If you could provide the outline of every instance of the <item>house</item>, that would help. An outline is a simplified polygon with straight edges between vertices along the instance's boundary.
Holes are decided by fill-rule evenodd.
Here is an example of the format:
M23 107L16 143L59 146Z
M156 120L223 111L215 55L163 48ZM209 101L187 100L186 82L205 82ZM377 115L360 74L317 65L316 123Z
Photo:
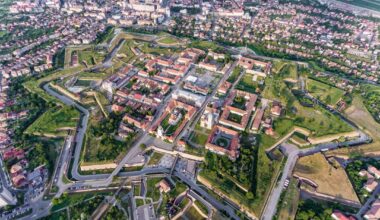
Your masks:
M378 198L371 206L371 208L365 213L364 218L365 219L372 220L376 219L380 219L380 201Z
M282 111L282 108L280 104L278 103L273 103L272 107L271 108L271 114L274 116L280 116Z
M256 113L255 115L251 129L252 131L257 132L259 129L261 124L262 118L264 114L264 110L263 109L259 109Z
M25 185L27 182L27 180L25 176L26 175L20 174L12 178L12 180L13 184L17 187L21 187Z
M121 112L125 109L124 108L123 106L116 105L118 104L113 104L111 109L112 109L113 112Z
M217 126L214 126L208 138L205 148L211 151L212 152L222 155L227 155L230 159L234 161L235 160L239 157L239 150L240 146L239 141L239 134L237 131L223 127L224 126L215 125Z
M332 218L336 220L353 220L357 219L351 216L348 216L348 217L344 214L338 210L335 210L331 215Z
M368 179L366 183L364 185L364 189L368 191L370 193L374 191L378 184L377 180L376 182L375 179L371 178L373 179L369 178L371 179Z
M376 179L379 179L380 177L380 171L375 167L370 165L369 167L368 165L368 169L367 169L370 174L374 175Z
M157 185L158 188L159 186L159 190L162 192L166 193L170 191L171 190L171 186L170 185L166 179L162 179Z
M23 167L19 164L18 163L13 165L12 165L10 170L10 174L13 176L15 176L23 172Z

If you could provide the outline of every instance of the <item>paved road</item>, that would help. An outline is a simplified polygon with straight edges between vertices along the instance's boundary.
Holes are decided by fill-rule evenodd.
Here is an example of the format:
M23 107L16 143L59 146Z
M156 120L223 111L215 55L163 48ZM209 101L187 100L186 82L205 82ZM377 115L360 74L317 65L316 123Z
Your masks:
M356 215L357 220L358 219L362 219L362 217L369 208L370 208L372 203L377 199L379 194L380 194L380 183L372 193L370 197L369 197L365 203L361 208Z
M73 139L74 137L70 134L66 139L57 164L53 180L53 184L55 184L59 189L59 190L56 196L58 197L67 189L65 184L63 183L62 179L64 175L65 175L69 165L70 159L69 155L71 151L72 147Z
M311 148L301 150L297 148L297 149L292 148L288 145L282 144L282 146L287 154L287 160L283 170L283 174L276 187L272 191L263 212L262 217L263 220L272 220L272 219L276 212L278 201L280 197L286 179L291 178L293 169L298 158L301 157L311 155L317 153L322 151L320 150L331 150L336 149L343 146L354 146L365 143L370 139L367 135L360 131L360 135L357 139L340 143L329 143L321 144Z

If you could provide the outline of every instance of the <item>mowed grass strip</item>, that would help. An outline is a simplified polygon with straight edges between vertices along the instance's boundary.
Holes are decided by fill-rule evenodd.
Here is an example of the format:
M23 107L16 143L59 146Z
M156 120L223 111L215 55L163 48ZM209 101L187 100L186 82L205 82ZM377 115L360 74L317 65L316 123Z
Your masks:
M31 125L26 129L26 133L38 135L47 135L62 136L66 134L65 130L74 129L75 128L80 117L80 113L74 108L69 106L62 107L57 107L49 110L42 115Z

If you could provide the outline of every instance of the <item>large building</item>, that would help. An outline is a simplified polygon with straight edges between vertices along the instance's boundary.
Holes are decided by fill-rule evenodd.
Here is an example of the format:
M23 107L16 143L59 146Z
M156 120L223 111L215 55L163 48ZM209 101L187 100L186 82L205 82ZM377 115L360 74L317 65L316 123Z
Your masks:
M226 101L224 110L221 116L219 123L223 125L228 126L241 131L244 131L248 123L251 114L255 109L255 104L257 100L258 96L254 94L239 90L233 90L230 94Z
M271 64L269 63L256 60L244 57L240 57L238 63L239 66L243 67L246 71L246 72L251 74L256 75L263 77L266 77L269 73L270 75Z
M239 141L239 134L237 131L226 128L222 126L217 125L213 127L213 128L210 135L209 136L205 148L215 153L222 155L226 155L232 160L237 160L235 159L239 157L239 150L240 146Z
M153 125L149 131L149 132L158 136L159 138L173 142L175 141L177 137L185 126L187 122L191 120L197 110L197 108L181 101L172 99L168 104L164 112L154 125Z
M1 190L0 197L0 208L8 205L15 205L17 203L17 199L14 197L13 196L6 188L2 188Z

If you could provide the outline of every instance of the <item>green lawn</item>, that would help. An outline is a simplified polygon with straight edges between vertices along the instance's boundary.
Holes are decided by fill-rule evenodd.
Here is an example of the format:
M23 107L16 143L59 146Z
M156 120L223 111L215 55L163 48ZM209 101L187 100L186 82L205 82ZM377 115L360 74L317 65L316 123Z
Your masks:
M82 66L77 66L79 67L70 68L56 71L44 77L37 80L30 80L22 84L29 92L36 94L48 102L61 103L60 100L55 98L56 97L51 96L44 91L40 86L43 84L59 78L62 77L69 76L79 72L85 68Z
M138 207L144 205L145 205L145 203L144 199L139 199L135 198L136 207Z
M163 178L148 178L147 181L147 192L146 197L151 197L154 202L159 200L160 195L159 188L155 186L157 185L155 184L159 183L162 179Z
M72 206L79 203L83 202L86 200L92 199L98 196L101 196L110 195L110 192L99 192L95 193L91 192L92 193L80 193L70 194L64 193L61 197L57 199L53 199L53 205L51 209L51 211L55 211L63 208L68 206Z
M351 127L339 118L338 116L334 115L326 110L316 106L312 108L301 106L298 102L294 104L297 109L297 115L295 119L295 125L309 129L312 133L311 137L312 136L320 137L321 136L341 133L353 131Z
M233 83L236 81L242 71L242 68L238 66L236 66L231 74L227 80L228 82Z
M129 63L132 59L136 57L134 53L132 52L131 47L135 47L134 42L135 41L130 40L126 40L125 42L118 52L118 58L124 62Z
M153 154L150 158L149 163L148 161L148 165L155 165L160 161L163 156L163 154L162 153L154 152L153 153Z
M212 41L208 41L196 40L189 44L189 47L193 47L207 51L208 50L212 50L214 51L222 48L222 47L218 45L214 42Z
M139 47L143 53L157 55L171 55L175 52L178 51L172 48L156 47L158 46L154 47L150 46L150 44L146 42L144 42L142 46Z
M290 123L289 119L292 120L295 125L308 129L312 132L311 136L321 136L351 131L353 129L338 117L316 105L312 107L308 107L302 106L296 96L291 91L292 87L287 85L284 81L284 78L290 74L292 67L288 65L283 65L279 73L271 77L266 77L265 88L261 95L267 99L280 101L286 110L286 118L287 116L286 124L282 124L282 122L275 122L275 128L280 134L284 134L289 127L290 130ZM330 91L334 91L337 95L331 96L331 100L336 99L342 91L333 87Z
M159 40L158 39L158 43L167 44L177 44L178 42L179 41L175 38L171 36L166 36L164 37Z
M75 108L68 106L58 107L49 110L42 115L31 125L27 128L26 133L32 134L45 135L54 135L61 136L67 133L63 130L71 129L75 129L79 120L80 114Z
M78 52L78 59L79 63L86 62L87 65L92 66L100 63L104 60L105 56L105 54L100 53L93 50L81 50L79 51Z
M191 140L192 142L201 146L205 146L206 143L208 138L208 133L203 133L195 131L192 134Z
M5 36L8 32L4 30L1 30L0 33L0 37L1 37Z
M324 83L314 80L309 78L308 80L307 78L307 89L311 95L319 99L323 102L329 105L335 105L343 96L345 92L344 91L340 89Z

